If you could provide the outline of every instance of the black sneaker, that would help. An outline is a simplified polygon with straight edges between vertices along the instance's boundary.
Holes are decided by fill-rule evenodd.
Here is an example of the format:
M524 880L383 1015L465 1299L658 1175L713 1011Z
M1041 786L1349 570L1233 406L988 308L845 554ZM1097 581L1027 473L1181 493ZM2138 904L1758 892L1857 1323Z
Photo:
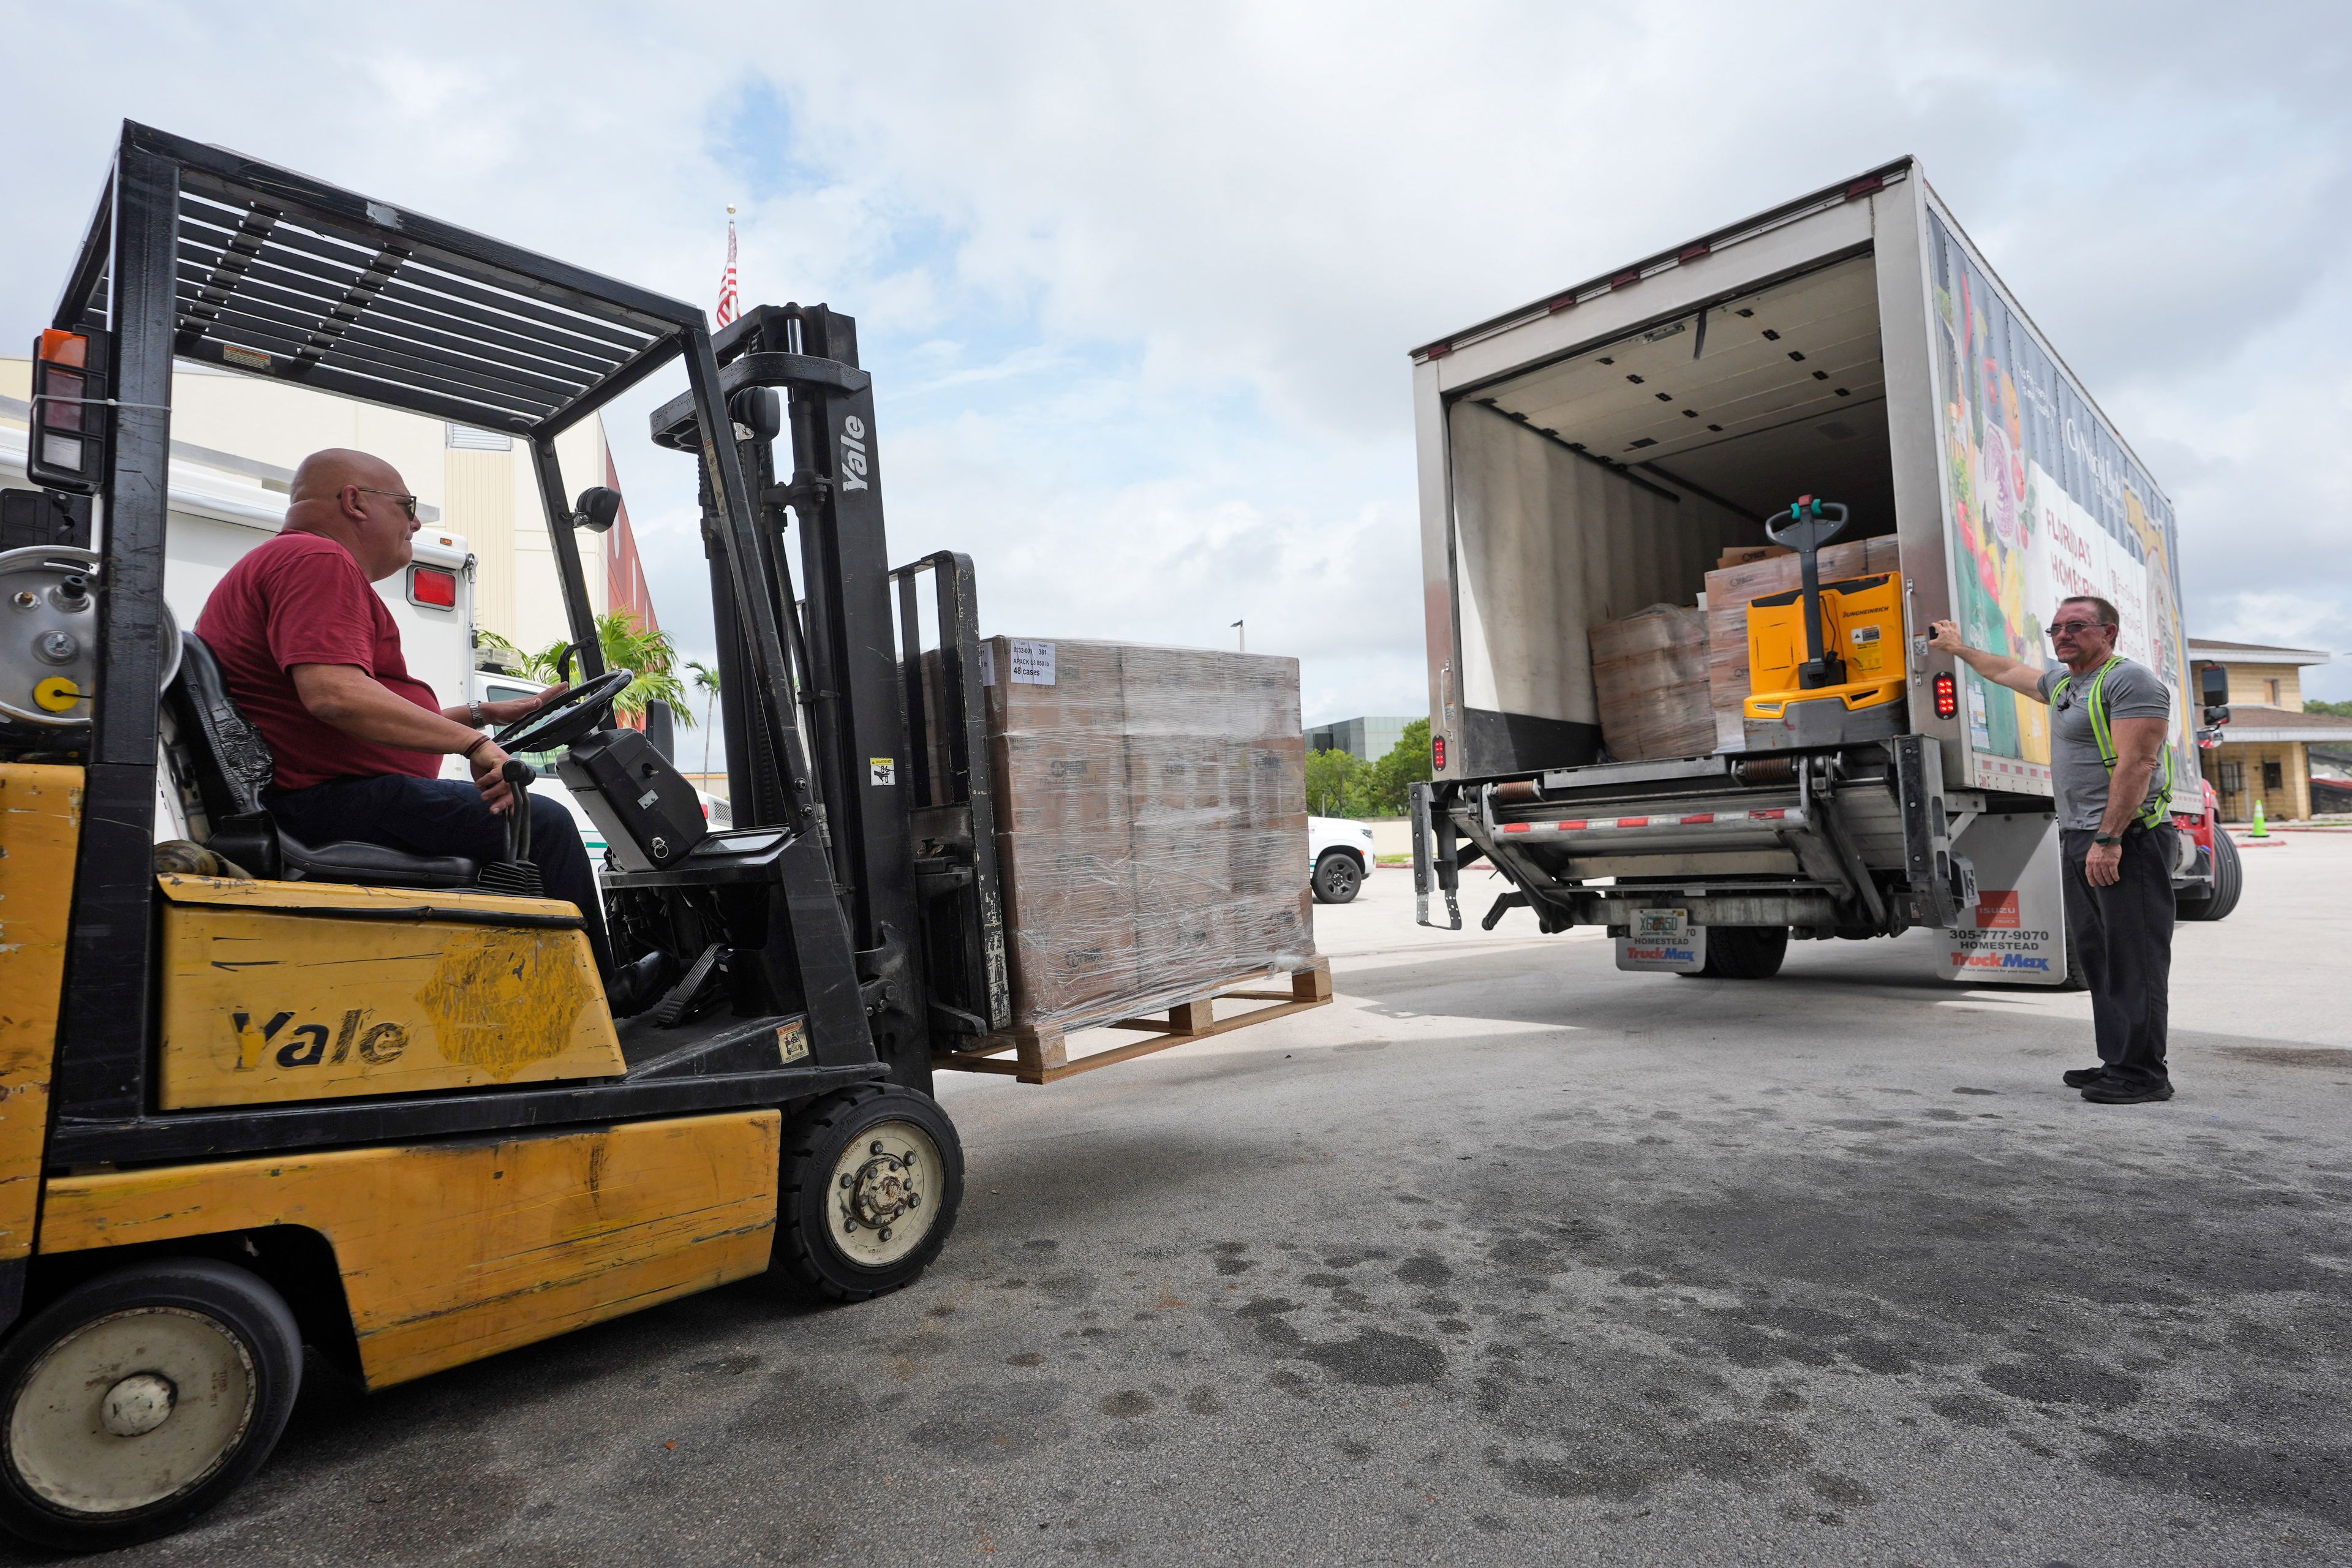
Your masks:
M2066 1087L2079 1089L2102 1081L2109 1076L2109 1070L2104 1063L2097 1067L2067 1070L2062 1076L2062 1080Z
M2105 1104L2132 1104L2168 1100L2174 1092L2168 1079L2126 1079L2110 1076L2084 1087L2081 1096L2087 1101Z

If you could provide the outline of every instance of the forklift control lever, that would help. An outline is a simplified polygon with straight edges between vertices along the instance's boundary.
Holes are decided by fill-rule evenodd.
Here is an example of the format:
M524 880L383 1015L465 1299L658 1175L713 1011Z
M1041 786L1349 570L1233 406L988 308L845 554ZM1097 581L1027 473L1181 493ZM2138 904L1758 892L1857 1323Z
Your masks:
M530 814L528 786L540 775L526 762L510 757L500 767L500 777L509 784L511 794L508 816L509 861L527 862L530 859L531 839Z

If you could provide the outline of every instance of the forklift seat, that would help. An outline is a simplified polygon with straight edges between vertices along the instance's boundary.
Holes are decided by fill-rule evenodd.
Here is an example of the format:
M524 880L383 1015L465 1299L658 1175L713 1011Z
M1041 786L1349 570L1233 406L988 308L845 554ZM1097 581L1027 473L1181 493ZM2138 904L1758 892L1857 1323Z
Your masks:
M204 841L214 852L266 879L303 880L404 888L460 889L476 886L480 869L476 860L456 856L419 856L361 841L307 846L284 831L266 809L261 794L274 774L274 760L260 732L237 711L215 659L205 644L192 632L183 634L184 655L165 703L176 734L173 743L201 799L211 830Z

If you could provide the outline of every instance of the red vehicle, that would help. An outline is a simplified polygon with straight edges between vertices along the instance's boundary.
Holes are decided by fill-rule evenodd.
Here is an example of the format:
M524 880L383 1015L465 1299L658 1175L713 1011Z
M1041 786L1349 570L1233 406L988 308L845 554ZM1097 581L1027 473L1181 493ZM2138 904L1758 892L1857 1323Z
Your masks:
M2175 812L2172 818L2183 843L2181 860L2173 876L2179 919L2215 921L2226 918L2237 906L2242 889L2242 871L2238 849L2220 824L2218 799L2210 783L2200 780L2203 811L2197 815Z

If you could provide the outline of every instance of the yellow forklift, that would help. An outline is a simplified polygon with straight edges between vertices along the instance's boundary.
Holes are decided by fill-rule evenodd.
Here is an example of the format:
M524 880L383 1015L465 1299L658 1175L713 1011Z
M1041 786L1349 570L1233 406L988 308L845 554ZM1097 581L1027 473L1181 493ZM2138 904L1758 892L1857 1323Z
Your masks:
M15 508L0 587L0 1526L48 1546L95 1550L168 1531L222 1500L265 1463L296 1401L305 1344L378 1388L773 1268L822 1297L852 1301L905 1285L940 1250L962 1193L961 1144L928 1090L935 1037L1002 1029L1009 1016L968 559L944 554L892 572L884 553L871 381L856 363L855 322L822 307L761 308L713 339L698 309L228 151L126 123L109 183L37 355L28 474L47 498ZM296 383L516 437L534 460L582 673L567 699L499 736L509 751L547 752L612 843L604 894L617 958L668 952L677 982L647 1014L610 1016L575 906L539 896L520 822L503 863L298 840L268 816L269 756L200 641L173 628L162 598L173 361ZM576 531L610 527L619 498L598 489L567 501L553 437L675 359L689 390L655 418L656 437L698 463L735 825L710 832L684 778L610 710L630 672L603 667ZM925 656L945 672L947 735L910 731L907 685ZM796 519L804 583L795 587L786 543Z

